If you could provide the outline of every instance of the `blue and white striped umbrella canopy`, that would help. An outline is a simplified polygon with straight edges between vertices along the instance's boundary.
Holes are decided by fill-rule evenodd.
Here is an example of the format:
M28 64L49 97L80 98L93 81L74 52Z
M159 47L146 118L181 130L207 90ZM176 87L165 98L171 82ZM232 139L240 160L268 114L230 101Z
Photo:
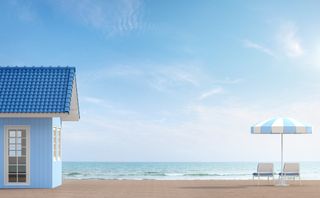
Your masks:
M251 127L251 133L254 134L311 134L312 132L312 127L294 119L290 118L273 118L259 123Z

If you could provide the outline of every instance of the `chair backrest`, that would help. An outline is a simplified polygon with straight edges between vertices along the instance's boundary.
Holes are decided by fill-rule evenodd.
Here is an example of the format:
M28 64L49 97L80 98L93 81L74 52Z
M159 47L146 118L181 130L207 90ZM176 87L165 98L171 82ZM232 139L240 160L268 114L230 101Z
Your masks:
M285 163L283 168L283 172L286 173L300 173L300 168L299 163Z
M274 168L273 167L273 163L259 163L257 167L257 172L260 173L273 173Z

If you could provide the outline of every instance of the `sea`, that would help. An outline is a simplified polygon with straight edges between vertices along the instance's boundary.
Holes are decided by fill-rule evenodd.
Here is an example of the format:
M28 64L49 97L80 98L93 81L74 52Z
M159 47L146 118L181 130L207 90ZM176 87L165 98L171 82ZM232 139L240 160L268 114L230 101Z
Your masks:
M63 179L73 179L88 180L92 179L97 180L243 180L252 179L252 173L256 171L257 166L257 162L63 162ZM301 162L300 165L301 179L309 179L320 180L320 162ZM280 163L274 163L275 167L275 172L280 172Z

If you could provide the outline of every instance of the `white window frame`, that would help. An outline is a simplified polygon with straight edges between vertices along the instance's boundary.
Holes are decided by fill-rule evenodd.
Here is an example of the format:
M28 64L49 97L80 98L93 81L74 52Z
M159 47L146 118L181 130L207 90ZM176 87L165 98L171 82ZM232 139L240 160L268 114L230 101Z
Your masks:
M22 125L8 125L4 127L4 159L4 184L7 185L18 186L29 185L30 183L30 126ZM27 131L26 132L26 182L9 182L8 179L8 139L9 135L8 134L9 130L20 130L18 129Z
M56 143L58 144L56 145L57 147L57 158L60 162L61 158L61 127L58 127L57 130L57 137L58 139Z
M57 161L58 157L57 159L57 127L53 127L53 134L52 132L53 140L53 160L56 161Z

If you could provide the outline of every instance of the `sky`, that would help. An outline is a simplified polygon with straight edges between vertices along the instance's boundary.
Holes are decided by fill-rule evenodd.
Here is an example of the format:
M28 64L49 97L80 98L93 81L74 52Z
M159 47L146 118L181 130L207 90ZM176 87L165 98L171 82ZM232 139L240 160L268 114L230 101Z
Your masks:
M159 1L145 0L35 0L31 1L3 0L0 4L0 66L75 66L77 70L77 80L81 118L79 122L63 122L63 160L68 161L162 161L280 161L280 137L276 135L250 135L250 126L256 123L275 116L291 117L311 124L313 128L313 135L286 135L284 142L285 161L320 161L320 76L320 48L319 1L275 1L232 0L216 1L209 0L197 1L167 0Z

